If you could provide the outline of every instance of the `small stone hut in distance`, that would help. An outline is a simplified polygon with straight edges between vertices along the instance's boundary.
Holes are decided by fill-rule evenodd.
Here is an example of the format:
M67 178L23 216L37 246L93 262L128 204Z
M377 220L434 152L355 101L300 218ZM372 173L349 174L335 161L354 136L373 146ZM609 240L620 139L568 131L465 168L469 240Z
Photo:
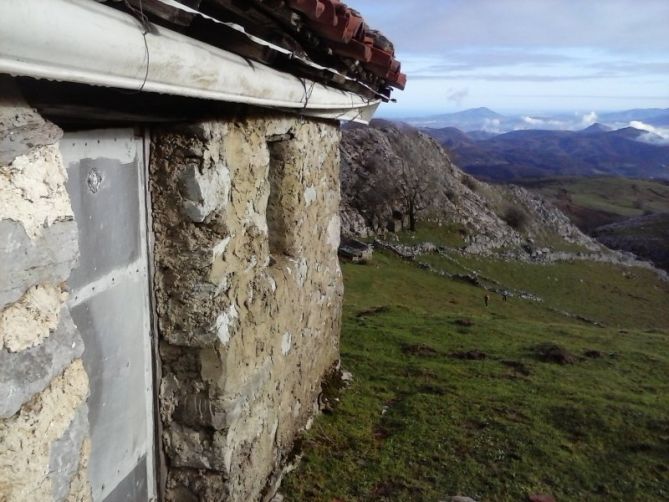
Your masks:
M272 498L297 438L317 412L322 380L337 369L342 282L337 256L339 237L339 121L368 122L380 102L406 83L390 42L339 0L5 0L0 3L0 457L0 501L252 501Z

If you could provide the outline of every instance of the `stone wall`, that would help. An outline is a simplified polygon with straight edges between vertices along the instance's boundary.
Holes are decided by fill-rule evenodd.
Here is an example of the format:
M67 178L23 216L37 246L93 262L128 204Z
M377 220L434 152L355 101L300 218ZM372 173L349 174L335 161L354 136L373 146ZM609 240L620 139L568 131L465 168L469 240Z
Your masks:
M305 428L317 409L322 380L337 366L342 282L337 256L339 237L339 131L336 124L283 118L249 118L241 121L213 122L158 132L153 139L150 175L155 241L155 280L162 366L160 397L164 447L168 462L167 500L241 501L260 500L272 494L281 474L281 467L290 456L296 435Z
M83 343L67 307L68 291L67 280L78 259L77 229L65 185L67 177L58 146L62 132L25 104L8 78L0 80L0 433L0 500L4 502L34 500L90 500L90 490L85 474L89 445L86 401L88 394L88 380L81 361Z

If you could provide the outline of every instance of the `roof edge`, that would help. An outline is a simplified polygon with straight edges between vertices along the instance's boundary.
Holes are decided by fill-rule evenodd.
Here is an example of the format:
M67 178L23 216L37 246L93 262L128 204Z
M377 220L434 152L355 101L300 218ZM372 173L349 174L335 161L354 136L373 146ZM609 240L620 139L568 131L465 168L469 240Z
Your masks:
M145 34L135 18L130 15L90 0L23 0L19 2L0 2L0 73L118 88L139 92L150 92L253 105L326 118L367 123L380 103L351 92L339 90L307 79L299 78L164 28Z

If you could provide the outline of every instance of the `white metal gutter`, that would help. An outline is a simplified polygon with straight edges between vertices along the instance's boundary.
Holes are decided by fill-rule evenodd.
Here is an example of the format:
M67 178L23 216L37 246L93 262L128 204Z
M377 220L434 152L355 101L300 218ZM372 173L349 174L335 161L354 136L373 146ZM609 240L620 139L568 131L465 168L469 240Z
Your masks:
M367 123L381 102L282 72L161 27L144 37L142 25L130 15L90 0L0 0L0 73L132 90L152 92L276 108L306 115Z

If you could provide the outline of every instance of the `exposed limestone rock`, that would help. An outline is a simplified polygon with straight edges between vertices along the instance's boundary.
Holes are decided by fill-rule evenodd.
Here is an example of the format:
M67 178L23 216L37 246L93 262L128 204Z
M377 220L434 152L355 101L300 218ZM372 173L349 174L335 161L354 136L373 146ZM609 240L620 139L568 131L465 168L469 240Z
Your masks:
M76 264L79 255L77 226L74 221L60 222L43 230L42 235L33 240L28 235L20 223L5 219L0 214L0 262L2 266L0 273L0 309L19 300L31 286L39 284L62 284L69 276L71 271Z
M228 123L207 123L161 133L155 136L151 170L151 186L156 244L156 287L163 377L160 390L165 449L171 466L168 478L168 500L238 501L259 500L271 492L296 436L316 410L321 378L337 363L342 281L337 256L339 240L339 133L337 125L292 119L260 118Z
M52 482L49 476L49 463L52 444L66 432L88 394L88 379L81 360L76 360L42 392L26 403L16 415L0 422L0 493L7 502L23 502L27 500L51 500L53 491Z
M26 154L35 147L57 143L62 136L62 131L54 124L45 120L31 107L24 101L13 80L8 76L0 75L0 165L6 165L12 162L16 157Z
M77 471L72 479L69 490L69 493L66 499L67 502L89 502L92 498L91 493L91 489L88 477L88 465L91 449L91 443L90 438L86 437L82 443L79 455L79 466Z
M38 285L28 290L19 301L6 308L0 315L0 350L5 347L11 352L21 351L39 344L55 330L58 325L61 306L67 299L67 294L62 293L60 288L52 285Z
M65 433L53 443L50 450L49 469L49 476L52 481L52 496L54 501L64 501L71 491L71 484L82 463L81 454L84 441L88 433L88 406L84 403L77 410Z
M60 153L57 145L48 145L37 148L26 154L18 157L9 165L0 167L0 216L4 219L10 219L21 223L29 236L33 239L41 235L43 229L58 221L73 220L73 214L68 195L65 189L66 173Z
M42 343L34 347L19 352L11 353L5 350L0 350L0 388L4 389L0 397L0 418L11 416L28 400L36 393L42 391L49 383L57 375L76 358L81 357L84 347L80 334L73 322L68 308L64 305L59 314L60 321L56 330Z
M372 121L371 127L349 126L344 129L342 145L342 218L344 234L365 237L406 229L410 226L411 215L438 224L457 224L466 233L464 251L476 254L487 254L510 248L519 249L527 243L547 241L552 237L561 238L586 250L593 251L601 249L597 243L580 232L565 215L543 199L519 187L493 186L473 179L454 165L449 156L435 140L409 126L385 121ZM526 215L527 224L516 228L505 221L505 212L512 207Z

